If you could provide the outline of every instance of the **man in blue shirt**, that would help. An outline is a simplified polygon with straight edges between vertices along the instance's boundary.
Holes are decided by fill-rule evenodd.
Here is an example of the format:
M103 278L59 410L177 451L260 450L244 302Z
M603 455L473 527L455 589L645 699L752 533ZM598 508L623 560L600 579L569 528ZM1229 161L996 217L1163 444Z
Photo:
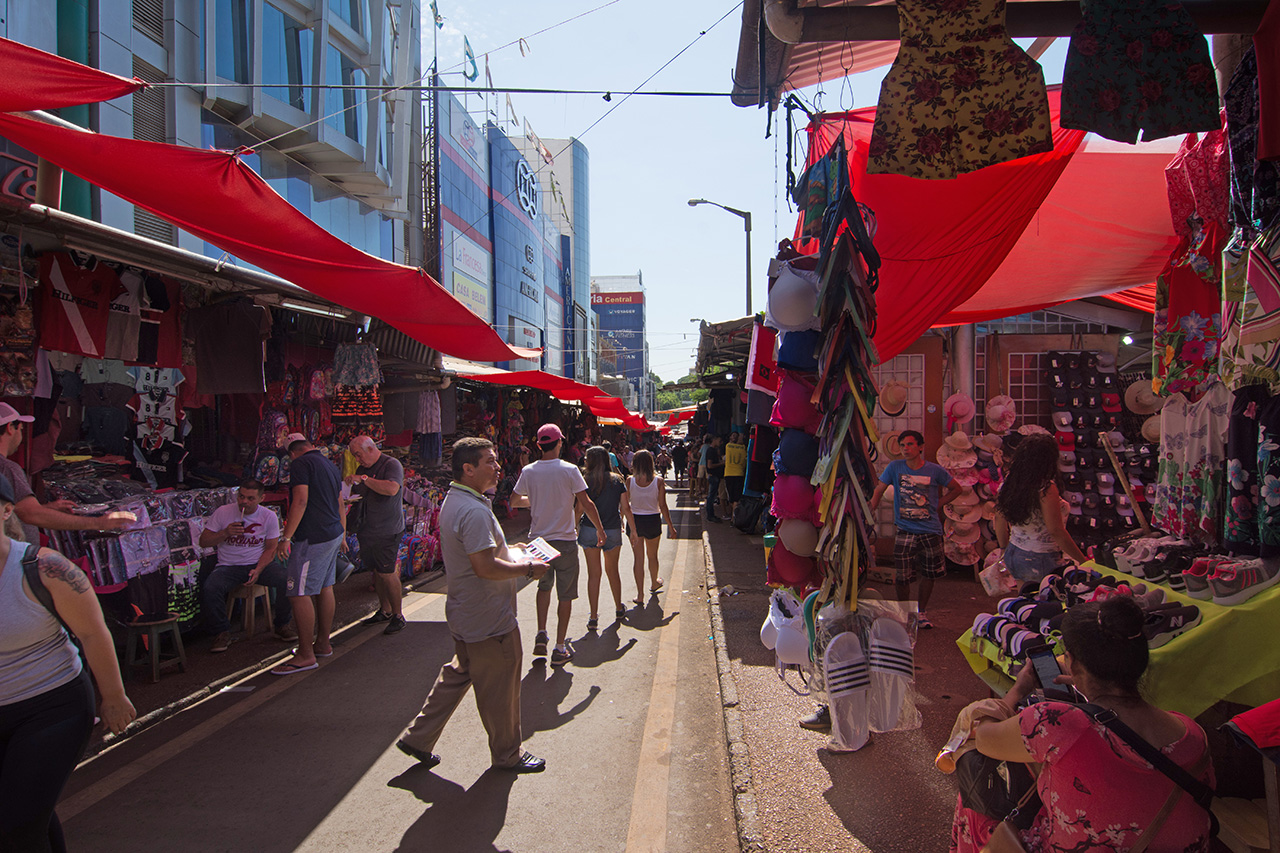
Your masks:
M910 600L910 584L916 580L916 566L920 566L919 602L919 628L932 628L925 611L936 579L945 575L941 509L961 494L962 489L944 468L923 458L923 435L913 430L904 430L898 436L904 459L893 460L881 475L870 502L873 514L889 485L894 486L894 515L897 531L894 550L895 588L897 600Z

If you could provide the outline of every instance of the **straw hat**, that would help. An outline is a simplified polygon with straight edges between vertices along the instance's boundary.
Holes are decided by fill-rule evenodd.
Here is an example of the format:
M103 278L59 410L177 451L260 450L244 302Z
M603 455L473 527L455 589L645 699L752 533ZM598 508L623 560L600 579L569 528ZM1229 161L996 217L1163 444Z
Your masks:
M881 439L880 448L887 458L891 460L903 458L903 452L900 443L900 431L894 430L884 434Z
M878 399L879 405L884 414L889 417L897 417L903 414L907 406L910 388L904 383L896 380L892 380L884 385L880 390Z
M980 505L964 506L956 506L954 502L944 506L943 511L948 521L966 525L973 525L982 519L982 510Z
M971 489L965 488L949 505L958 505L962 507L967 507L979 505L980 500L976 493Z
M978 450L990 453L994 453L1003 449L1003 439L1001 436L989 433L983 433L973 438L973 444Z
M957 430L946 437L945 442L952 449L958 451L967 451L973 449L973 444L969 436L964 432Z
M1017 415L1016 406L1012 398L1007 395L997 395L988 401L985 411L985 421L987 429L992 432L1001 433L1009 431L1012 427Z
M944 553L946 557L956 564L970 566L977 564L981 557L974 543L970 542L962 542L953 538L949 538L944 541Z
M1160 417L1154 414L1145 420L1141 428L1141 434L1145 441L1157 444L1161 442L1161 430Z
M1126 389L1124 397L1125 407L1136 414L1153 414L1160 411L1163 401L1154 393L1148 380L1140 380L1133 383Z
M1047 429L1037 424L1024 424L1016 430L1019 434L1026 436L1040 434L1046 435L1051 434Z
M974 544L981 538L981 532L976 523L980 518L980 511L978 511L977 518L972 522L956 522L949 519L946 523L947 530L949 537L962 544Z
M951 473L955 482L962 486L972 487L979 482L979 472L976 466L971 468L961 468L957 469Z
M988 521L993 521L996 514L995 502L989 500L987 501L983 501L980 507L982 518Z
M938 464L950 470L973 468L977 463L977 453L971 449L967 450L956 450L949 444L944 442L937 452L936 456Z
M972 398L966 394L958 392L953 394L944 401L943 411L949 425L948 431L955 426L967 423L976 416L976 406Z

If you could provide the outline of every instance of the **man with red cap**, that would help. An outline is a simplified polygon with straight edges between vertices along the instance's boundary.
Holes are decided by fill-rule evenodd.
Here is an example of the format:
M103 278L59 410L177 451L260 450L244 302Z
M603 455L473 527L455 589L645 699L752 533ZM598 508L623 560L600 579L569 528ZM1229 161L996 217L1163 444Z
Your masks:
M585 513L598 533L600 548L605 545L606 535L595 504L587 495L587 486L580 469L559 458L564 436L556 424L545 424L537 431L537 443L542 455L540 459L524 467L513 490L511 507L530 509L530 538L542 537L559 552L559 556L551 561L549 570L539 580L536 603L538 624L533 653L535 657L546 656L549 637L546 630L553 585L557 593L557 640L551 655L551 665L565 665L574 654L566 639L573 601L576 597L579 566L577 543L578 518Z

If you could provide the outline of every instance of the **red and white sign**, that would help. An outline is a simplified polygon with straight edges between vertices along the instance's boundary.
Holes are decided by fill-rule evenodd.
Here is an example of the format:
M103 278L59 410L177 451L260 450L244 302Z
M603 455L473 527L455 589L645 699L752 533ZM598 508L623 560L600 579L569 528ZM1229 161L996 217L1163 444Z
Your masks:
M638 304L644 304L644 292L624 292L622 293L596 293L591 295L591 305Z

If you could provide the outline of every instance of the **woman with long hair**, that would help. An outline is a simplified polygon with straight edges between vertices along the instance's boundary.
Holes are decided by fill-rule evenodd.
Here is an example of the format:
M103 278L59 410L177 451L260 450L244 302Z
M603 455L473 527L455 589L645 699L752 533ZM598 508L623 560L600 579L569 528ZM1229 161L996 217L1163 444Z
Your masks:
M623 604L619 570L620 550L622 542L622 519L626 519L631 529L635 526L628 500L626 485L621 476L613 472L609 452L602 446L593 446L586 451L584 474L588 496L596 505L606 535L605 548L599 548L597 532L588 518L583 516L578 540L586 556L588 578L587 587L590 615L587 625L588 630L593 631L598 628L598 605L603 561L603 573L607 576L615 604L616 620L621 621L625 615Z
M664 584L659 574L658 553L662 532L662 520L667 523L669 538L674 539L676 534L667 503L665 481L656 477L653 456L649 451L643 450L633 455L634 474L627 480L627 489L633 521L631 528L631 541L635 559L633 571L637 587L637 596L633 603L643 606L644 602L644 567L647 554L650 578L650 592L656 594Z
M1028 435L1018 446L996 500L995 532L999 543L1004 549L1005 564L1012 576L1021 581L1038 580L1063 563L1065 557L1082 564L1087 558L1066 530L1058 482L1059 451L1057 442L1051 435Z
M101 705L97 712L108 729L118 735L137 715L122 685L115 647L94 591L85 573L60 553L8 538L6 526L0 526L0 851L66 851L54 806L90 739L95 722L95 694L90 672L101 690ZM27 582L23 562L29 553L35 556L37 577L51 598L53 613ZM0 476L0 515L7 524L14 511L14 493L8 480ZM67 628L80 639L83 653L72 643Z

